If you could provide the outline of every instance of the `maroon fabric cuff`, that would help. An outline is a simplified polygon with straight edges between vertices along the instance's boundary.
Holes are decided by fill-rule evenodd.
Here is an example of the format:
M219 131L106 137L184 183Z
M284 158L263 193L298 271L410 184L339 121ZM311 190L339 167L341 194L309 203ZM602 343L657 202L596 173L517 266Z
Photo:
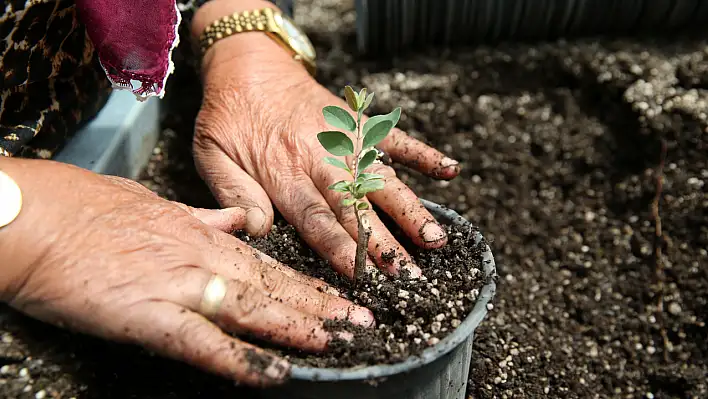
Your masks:
M175 0L76 0L78 13L97 52L101 64L114 88L130 90L142 101L151 96L163 97L167 78L174 68L170 55L179 42L178 29L181 18Z

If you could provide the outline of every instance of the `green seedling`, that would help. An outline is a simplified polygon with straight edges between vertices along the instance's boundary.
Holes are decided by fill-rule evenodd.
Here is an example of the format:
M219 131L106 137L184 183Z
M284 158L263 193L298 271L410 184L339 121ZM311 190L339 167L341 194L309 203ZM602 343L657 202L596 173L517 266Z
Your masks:
M352 176L352 180L343 180L330 185L327 189L346 194L340 204L344 207L353 207L356 216L358 231L354 273L355 284L361 281L364 274L368 244L371 231L368 221L363 212L369 209L369 204L364 200L367 194L384 189L384 175L366 172L367 168L378 162L379 152L375 147L386 137L398 122L401 112L400 106L388 114L369 117L367 121L362 124L363 113L370 105L374 97L374 93L367 94L366 87L357 93L348 85L344 90L346 102L356 118L348 111L338 106L328 106L322 109L326 123L340 130L325 131L318 134L318 140L329 153L337 157L351 157L349 161L327 156L323 162L346 171Z

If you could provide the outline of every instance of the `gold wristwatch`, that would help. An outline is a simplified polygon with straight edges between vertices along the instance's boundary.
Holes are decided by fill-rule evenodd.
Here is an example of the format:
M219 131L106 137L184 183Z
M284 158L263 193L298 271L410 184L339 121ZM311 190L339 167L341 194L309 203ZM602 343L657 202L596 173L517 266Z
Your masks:
M272 8L265 8L257 10L238 12L221 18L211 23L203 32L200 39L200 44L202 53L206 52L210 46L219 40L238 33L258 31L263 32L273 39L288 51L292 53L294 59L303 63L311 75L315 75L316 67L315 59L316 55L314 47L302 30L298 28L292 20L281 12Z

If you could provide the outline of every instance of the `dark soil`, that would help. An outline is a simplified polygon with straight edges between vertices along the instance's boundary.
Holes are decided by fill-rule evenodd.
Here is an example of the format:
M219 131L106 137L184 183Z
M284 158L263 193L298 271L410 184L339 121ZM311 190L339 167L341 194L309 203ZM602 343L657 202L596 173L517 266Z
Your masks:
M368 365L397 363L418 354L428 347L435 344L452 332L469 313L476 303L481 288L488 280L483 271L482 256L487 244L485 240L475 241L478 230L472 226L446 226L450 243L443 248L427 251L417 249L407 240L399 239L402 244L409 243L406 249L423 272L423 278L411 281L405 278L392 278L382 273L358 283L356 287L348 280L335 273L329 265L305 245L293 227L280 220L267 237L248 241L251 245L281 262L299 271L322 279L349 296L355 302L372 310L378 323L375 329L355 326L350 323L334 322L325 323L326 328L354 333L353 341L334 340L328 352L320 354L310 354L289 350L277 350L295 364L323 367L353 367ZM403 233L392 228L395 236L402 237Z
M708 99L708 43L703 38L671 37L660 40L608 40L563 42L540 45L502 45L467 50L433 51L387 61L354 61L351 12L338 1L317 0L318 8L305 1L301 13L321 55L319 79L335 92L349 82L377 92L376 113L403 106L402 128L463 161L462 176L450 182L435 182L401 167L398 174L422 197L449 206L483 229L494 253L500 276L495 306L478 331L470 377L470 394L475 398L708 398L708 140L706 114ZM0 314L0 398L32 398L39 392L55 398L145 398L248 397L244 389L170 361L150 356L139 350L71 334L5 311ZM199 207L216 205L194 171L189 148L191 128L200 99L182 80L171 80L172 112L164 118L165 132L142 182L162 194ZM662 141L667 143L663 190L660 195L661 240L654 240L656 219L650 208L656 196Z

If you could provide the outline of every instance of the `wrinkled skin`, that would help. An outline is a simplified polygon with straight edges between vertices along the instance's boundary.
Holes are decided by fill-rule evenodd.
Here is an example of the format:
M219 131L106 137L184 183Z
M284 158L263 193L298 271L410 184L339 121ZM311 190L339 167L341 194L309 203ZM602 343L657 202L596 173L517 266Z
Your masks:
M116 341L135 344L246 384L261 386L283 381L289 374L289 363L227 334L248 332L277 343L312 351L324 350L334 335L323 328L323 318L346 319L365 326L373 325L372 313L340 297L336 291L319 280L302 275L255 250L226 232L243 227L246 212L238 208L219 210L197 209L162 199L137 183L126 179L98 175L75 167L49 161L0 158L0 168L19 184L24 196L24 206L18 218L0 231L3 272L0 278L0 299L28 315L53 324ZM228 292L213 322L199 314L202 293L214 272L228 278ZM253 368L253 359L270 365L265 368Z
M343 196L326 188L334 182L352 178L349 174L322 161L328 154L317 141L317 132L333 129L325 123L321 110L324 106L337 105L347 109L345 102L317 83L297 61L265 35L251 32L233 36L216 42L205 55L203 62L204 101L196 123L194 151L197 168L220 204L225 207L239 206L247 210L246 229L252 235L266 235L273 221L273 204L298 231L308 244L332 264L335 269L351 278L353 274L357 231L356 219L352 207L342 209L339 203ZM447 244L446 234L409 188L397 178L392 167L377 163L370 171L386 176L385 189L368 195L368 199L393 218L418 246L434 249ZM450 179L459 174L459 164L395 128L379 147L395 161L407 164L435 178ZM412 276L420 276L420 270L374 212L368 211L372 227L368 263L395 274L406 268ZM263 6L262 2L250 2L250 6L222 0L203 6L195 17L194 32L200 32L205 23L226 14L224 7L230 11Z

